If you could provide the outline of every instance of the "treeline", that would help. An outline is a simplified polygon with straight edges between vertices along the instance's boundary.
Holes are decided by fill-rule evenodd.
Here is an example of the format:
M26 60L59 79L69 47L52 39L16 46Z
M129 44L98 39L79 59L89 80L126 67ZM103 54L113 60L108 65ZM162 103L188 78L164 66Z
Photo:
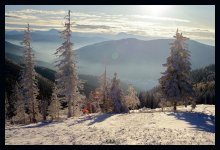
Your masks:
M192 83L194 88L195 94L197 98L196 100L197 104L215 104L215 64L213 64L206 67L199 69L193 70L191 73Z
M215 64L210 64L212 65L206 66L206 67L194 70L192 70L190 76L192 82L194 93L195 91L195 96L196 104L215 104ZM146 91L142 91L139 93L140 107L145 107L153 109L153 108L157 108L161 107L162 104L166 106L172 106L172 103L169 101L164 101L162 102L162 97L161 93L160 88L158 85L150 90ZM176 104L181 105L185 104L181 101Z
M5 59L5 68L4 72L5 76L5 96L7 99L7 106L8 104L7 111L7 118L12 118L15 114L15 104L17 101L14 94L14 89L17 81L19 80L21 71L23 68L23 67L7 59ZM39 103L44 103L45 101L48 103L50 103L50 99L52 92L52 90L53 82L48 79L43 77L42 75L38 74L37 77L38 82L39 94L37 98L43 100Z
M78 72L77 61L75 57L75 53L72 48L73 44L70 41L71 34L70 11L68 11L68 15L64 18L66 19L65 29L60 34L64 41L60 47L56 49L55 55L60 58L55 65L58 69L55 75L55 79L53 76L54 72L49 72L41 76L36 70L41 73L48 68L40 68L35 66L35 59L31 45L31 36L29 23L24 33L24 38L22 42L25 49L23 57L24 62L23 66L16 65L9 61L7 62L9 66L5 73L11 76L10 72L13 72L12 75L14 79L10 80L12 78L6 78L5 107L5 120L10 119L14 123L20 123L24 124L31 123L35 123L47 119L48 114L51 119L59 119L59 113L61 108L64 108L61 105L65 102L67 106L67 116L68 118L79 115L81 113L81 109L80 105L84 103L87 104L87 100L84 94L84 85L86 81L79 79ZM113 102L113 109L110 111L117 113L128 112L129 110L128 106L131 108L136 107L135 102L139 100L136 96L136 92L133 87L129 88L130 93L126 97L128 103L126 103L122 88L120 86L120 80L116 78L117 74L116 72L110 85L110 89L107 89L106 79L106 73L105 71L104 85L102 85L104 92L102 94L106 95L106 93L111 94L107 97ZM108 105L106 97L104 95L103 108L108 108ZM93 96L97 107L100 107L97 100L99 100ZM107 112L107 109L102 109L102 112ZM51 78L51 81L44 77Z

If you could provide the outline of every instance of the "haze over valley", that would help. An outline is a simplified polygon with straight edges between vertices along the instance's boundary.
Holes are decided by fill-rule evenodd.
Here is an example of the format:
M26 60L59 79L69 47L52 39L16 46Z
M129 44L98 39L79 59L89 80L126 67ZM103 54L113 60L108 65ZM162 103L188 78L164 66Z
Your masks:
M84 33L73 33L72 36L73 36L72 40L74 44L74 48L76 51L78 59L79 73L85 74L99 76L103 73L105 66L107 67L107 75L111 78L116 71L123 82L133 84L141 90L151 89L158 84L158 80L161 74L160 73L164 71L164 67L162 67L170 53L169 45L174 39L155 39L140 37L129 34L119 34L114 36L98 34L100 36L93 37L91 33L89 37ZM62 41L59 37L59 31L54 29L49 31L39 31L33 34L33 48L38 61L37 64L51 69L55 70L54 62L56 58L54 54L56 49ZM215 47L213 46L203 44L193 40L188 40L188 48L191 52L191 57L192 69L197 69L215 63ZM15 60L15 56L22 56L23 54L20 42L22 39L22 32L12 31L5 31L6 39L5 45L6 49L6 56Z

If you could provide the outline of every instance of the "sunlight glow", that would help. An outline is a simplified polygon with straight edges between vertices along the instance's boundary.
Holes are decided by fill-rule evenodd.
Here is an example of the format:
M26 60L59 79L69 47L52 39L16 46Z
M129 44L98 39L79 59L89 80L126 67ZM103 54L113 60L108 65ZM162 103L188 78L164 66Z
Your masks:
M169 5L143 5L141 6L140 7L141 11L144 12L148 13L153 16L159 16L165 13L169 10L171 6Z

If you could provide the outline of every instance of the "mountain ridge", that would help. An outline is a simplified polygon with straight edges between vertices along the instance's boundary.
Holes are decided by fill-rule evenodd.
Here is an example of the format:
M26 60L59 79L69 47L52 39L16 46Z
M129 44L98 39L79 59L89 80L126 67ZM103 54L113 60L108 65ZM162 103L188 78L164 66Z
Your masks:
M134 38L129 38L127 39L113 40L101 42L85 46L76 50L78 60L79 72L83 74L86 74L98 76L103 73L104 67L107 66L107 73L110 78L116 72L118 73L119 77L122 81L127 83L132 84L142 89L149 89L153 87L158 84L158 80L165 68L161 65L166 63L166 59L170 54L170 44L174 39L165 39L149 40L147 41ZM191 57L192 69L197 69L206 66L210 64L215 64L215 47L203 44L193 40L189 40L187 43L189 44L189 49L191 52ZM48 56L53 60L56 58L42 50L45 48L42 48L41 55L38 56ZM41 61L45 61L49 59L41 59ZM49 65L54 66L49 62L47 66ZM10 55L7 52L6 55Z

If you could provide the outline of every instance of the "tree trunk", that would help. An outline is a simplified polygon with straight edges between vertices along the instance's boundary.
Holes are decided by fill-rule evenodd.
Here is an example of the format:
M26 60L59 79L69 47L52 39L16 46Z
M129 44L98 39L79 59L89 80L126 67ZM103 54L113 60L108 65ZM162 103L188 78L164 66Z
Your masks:
M43 119L45 122L46 120L46 116L44 114Z
M36 117L35 119L35 114L34 103L32 101L32 110L33 116L32 123L35 123Z
M58 120L59 118L59 109L58 111Z
M187 100L185 98L184 103L186 109L187 106Z
M25 112L24 115L24 125L26 123L25 118Z
M68 96L68 113L67 117L69 118L72 117L72 105L71 98L72 97Z
M175 100L174 103L174 112L177 110L176 105L177 107L177 102Z

